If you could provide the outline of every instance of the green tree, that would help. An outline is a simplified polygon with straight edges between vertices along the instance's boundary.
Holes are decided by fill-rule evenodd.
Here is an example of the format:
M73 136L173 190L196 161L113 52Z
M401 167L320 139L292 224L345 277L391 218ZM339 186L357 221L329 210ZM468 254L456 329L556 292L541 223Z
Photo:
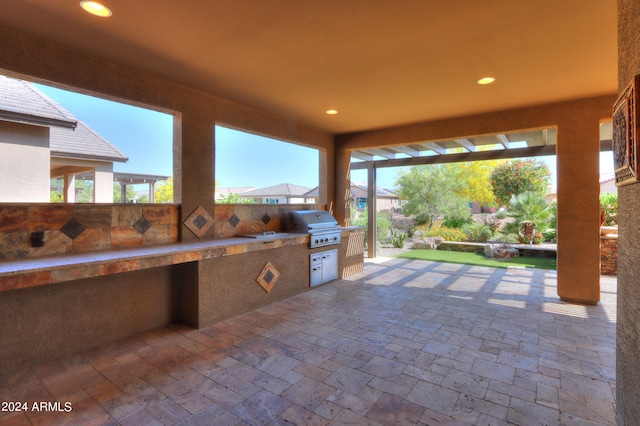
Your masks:
M523 227L529 227L531 236L540 234L540 238L543 233L550 227L550 222L553 218L554 212L550 205L544 197L534 192L528 191L517 195L513 195L509 203L507 210L507 215L515 219L515 224L518 230L522 232Z
M122 201L122 197L121 184L118 182L114 182L113 187L113 197L114 203L128 202L129 200L134 199L136 195L134 190L131 186L127 186L126 195L126 200Z
M247 198L243 197L236 193L231 193L226 194L222 194L216 203L221 204L254 204L255 200L251 198Z
M499 160L488 160L486 161L478 161L459 163L453 163L445 166L448 172L454 174L456 180L460 183L457 187L456 192L460 197L471 202L476 202L483 206L492 206L496 204L496 200L490 178L493 171L497 166L503 162Z
M527 192L533 192L542 196L546 195L548 191L550 183L550 172L547 166L544 162L533 159L515 160L500 164L494 169L490 176L490 180L496 200L501 205L507 205L510 201L512 196Z
M75 179L75 186L77 197L76 202L81 203L94 203L94 184L93 180L83 180Z
M155 197L155 203L172 203L174 200L174 196L173 175L166 180L159 182L155 185L155 189L154 193Z
M429 166L415 166L406 171L400 172L396 182L401 197L405 202L402 208L406 216L414 216L418 223L428 223L430 228L442 215L468 208L468 203L457 194L458 183L455 174L447 172L447 168L441 165L431 165Z

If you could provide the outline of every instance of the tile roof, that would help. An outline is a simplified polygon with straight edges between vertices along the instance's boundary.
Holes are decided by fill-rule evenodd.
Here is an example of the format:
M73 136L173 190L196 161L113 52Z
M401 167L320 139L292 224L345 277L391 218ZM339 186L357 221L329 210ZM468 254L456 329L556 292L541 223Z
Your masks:
M310 188L293 184L287 183L282 184L276 185L268 187L256 189L252 191L242 192L244 193L239 194L244 197L277 196L298 197L306 194L310 189Z
M114 172L113 174L114 182L119 182L125 184L136 184L149 183L168 180L170 176L154 175L145 174L141 174L122 172ZM93 172L87 172L76 175L76 178L82 180L93 180L95 173Z
M129 159L125 154L82 122L77 120L71 113L37 88L32 83L3 76L0 76L0 120L5 120L50 127L50 147L52 156L66 158L86 159L115 162L125 162Z
M51 155L55 157L98 160L104 161L121 162L125 162L129 159L125 154L94 131L79 120L75 130L71 129L56 127L51 127L50 132L50 143Z
M387 189L379 187L376 187L376 192L377 196L392 198L399 198L399 196L395 193ZM358 182L353 182L352 180L351 185L353 187L358 187L363 190L365 191L369 190L366 183Z
M4 76L0 76L0 118L7 120L31 124L71 127L75 127L77 120L71 113L40 91L32 84L28 82L11 78Z

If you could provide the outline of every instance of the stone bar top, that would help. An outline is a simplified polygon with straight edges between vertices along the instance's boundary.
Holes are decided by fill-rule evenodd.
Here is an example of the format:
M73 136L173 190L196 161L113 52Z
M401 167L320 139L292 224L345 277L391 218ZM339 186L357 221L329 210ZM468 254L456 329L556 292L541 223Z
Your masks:
M298 244L309 243L309 235L292 233L266 240L241 237L235 237L186 243L178 243L139 247L127 249L102 251L68 255L0 261L0 291L12 290L100 276L196 261Z

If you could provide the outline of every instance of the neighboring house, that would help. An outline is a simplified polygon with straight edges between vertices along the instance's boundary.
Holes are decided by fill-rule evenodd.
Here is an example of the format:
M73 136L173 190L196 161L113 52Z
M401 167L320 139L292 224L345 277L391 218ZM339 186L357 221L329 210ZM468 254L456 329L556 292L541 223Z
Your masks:
M94 203L113 203L113 162L127 162L128 157L114 146L29 82L0 76L0 182L0 202L50 202L50 178L64 178L64 202L72 202L76 200L75 180L77 175L89 173L93 173Z
M615 172L605 174L601 175L599 180L600 184L600 193L617 193L617 188L615 184Z
M241 197L255 200L256 203L269 204L293 204L316 203L319 196L310 194L311 189L307 187L286 183L277 185L248 191L241 193Z
M376 211L392 210L401 208L401 201L398 195L386 189L378 187L376 190ZM366 184L352 181L350 191L353 202L358 211L362 211L366 210L368 203L368 189Z
M254 187L230 187L226 188L217 188L215 191L215 200L220 200L223 196L227 196L231 194L237 194L239 195L244 193L248 191L251 191L257 189Z

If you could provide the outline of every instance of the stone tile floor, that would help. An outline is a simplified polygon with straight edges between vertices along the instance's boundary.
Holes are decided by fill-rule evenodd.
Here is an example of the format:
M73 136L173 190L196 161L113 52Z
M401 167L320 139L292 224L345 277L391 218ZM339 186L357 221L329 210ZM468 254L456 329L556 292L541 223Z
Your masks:
M379 258L368 261L364 272L196 331L175 324L0 378L0 401L28 401L30 411L15 413L0 412L0 425L36 424L75 425L103 424L144 425L196 424L209 425L261 424L336 425L416 425L615 425L615 349L616 277L602 277L602 302L596 306L565 304L557 299L555 271L488 268L397 259ZM46 411L33 411L32 402L59 401Z

